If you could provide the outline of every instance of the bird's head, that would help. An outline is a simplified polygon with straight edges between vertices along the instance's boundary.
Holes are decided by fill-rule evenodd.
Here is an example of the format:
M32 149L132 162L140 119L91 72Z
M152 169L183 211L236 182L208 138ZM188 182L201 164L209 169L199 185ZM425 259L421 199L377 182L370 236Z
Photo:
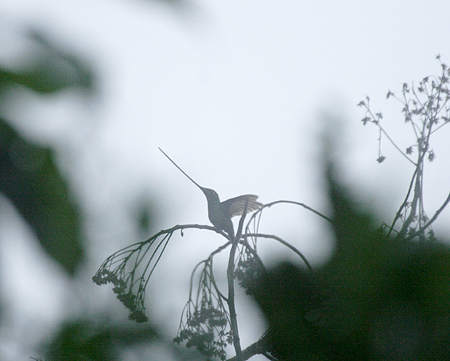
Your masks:
M214 190L206 188L201 187L201 189L205 195L207 199L209 202L216 201L220 203L220 200L218 194Z

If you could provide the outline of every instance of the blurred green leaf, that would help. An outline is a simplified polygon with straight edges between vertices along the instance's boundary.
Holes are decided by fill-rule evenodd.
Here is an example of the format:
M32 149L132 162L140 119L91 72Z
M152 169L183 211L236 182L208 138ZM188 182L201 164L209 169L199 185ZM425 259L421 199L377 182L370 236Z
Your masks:
M0 191L8 197L28 224L32 227L45 251L69 273L73 274L83 258L84 253L80 235L80 222L75 204L69 194L67 185L54 162L53 151L48 148L43 148L29 142L4 121L0 108ZM57 92L70 87L77 87L90 94L93 88L93 77L91 71L82 61L49 42L45 37L34 31L29 31L28 35L38 46L31 56L20 63L28 64L25 68L15 69L6 69L0 65L0 91L8 91L8 86L16 84L44 94Z
M80 222L77 212L77 208L69 194L67 184L59 172L54 162L53 152L47 148L43 148L29 142L12 129L4 120L0 118L0 192L7 196L25 220L35 231L40 243L47 253L65 269L69 274L73 274L83 258L84 253L80 235Z
M448 246L437 242L418 243L388 238L378 229L374 227L373 217L358 210L345 189L329 175L329 196L333 211L333 230L336 241L336 250L329 262L312 274L293 265L283 264L274 269L261 279L255 297L266 317L270 326L268 334L271 342L270 352L281 360L447 360L450 353L450 250Z
M54 93L70 87L78 87L87 92L91 92L93 89L94 78L92 72L86 64L78 58L72 54L68 53L52 44L43 36L35 31L30 31L29 36L35 43L39 45L39 50L34 53L32 59L28 60L29 65L26 69L16 70L10 69L0 66L0 88L9 84L19 84L40 93Z
M92 320L80 320L76 321L69 321L63 324L57 335L53 339L46 352L46 360L51 361L110 361L119 360L119 352L123 349L140 343L144 343L153 341L157 338L157 333L151 326L145 325L138 326L134 324L106 325L100 325Z

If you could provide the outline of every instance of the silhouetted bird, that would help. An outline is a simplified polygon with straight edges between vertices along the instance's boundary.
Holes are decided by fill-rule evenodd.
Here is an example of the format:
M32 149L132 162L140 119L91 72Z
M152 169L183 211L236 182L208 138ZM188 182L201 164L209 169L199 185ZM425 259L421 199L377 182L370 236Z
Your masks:
M207 198L208 208L208 217L212 224L220 231L226 232L230 240L234 240L234 228L231 219L232 217L241 215L243 214L246 202L248 201L247 208L247 213L258 209L263 205L257 201L258 196L250 194L238 196L221 202L218 195L214 190L202 187L197 183L180 168L160 147L159 149L181 172L199 188L200 188Z

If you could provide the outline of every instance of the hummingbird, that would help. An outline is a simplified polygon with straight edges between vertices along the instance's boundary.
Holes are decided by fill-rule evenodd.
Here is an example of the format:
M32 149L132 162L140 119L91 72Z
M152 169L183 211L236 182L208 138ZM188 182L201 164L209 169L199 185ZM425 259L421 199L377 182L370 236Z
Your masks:
M207 199L208 209L208 218L218 231L224 231L228 236L230 240L234 240L234 228L231 219L232 217L242 215L244 211L245 205L247 202L247 213L258 209L263 205L257 201L258 196L256 195L249 194L231 198L225 201L221 202L217 193L213 190L201 186L196 182L179 167L160 147L159 149L181 172L203 192Z

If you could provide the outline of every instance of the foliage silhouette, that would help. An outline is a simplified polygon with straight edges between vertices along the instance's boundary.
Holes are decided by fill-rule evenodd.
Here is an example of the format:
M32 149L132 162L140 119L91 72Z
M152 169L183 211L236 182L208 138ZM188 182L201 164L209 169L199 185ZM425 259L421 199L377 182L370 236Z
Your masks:
M226 358L225 347L229 344L234 345L235 355L230 360L244 361L259 353L271 360L371 360L386 359L401 360L444 359L448 356L450 336L450 249L437 241L430 226L449 203L450 195L431 218L427 217L423 204L424 161L434 161L435 153L431 146L431 136L449 121L447 104L450 96L448 81L450 71L444 63L440 62L442 74L437 78L425 77L417 88L405 84L402 89L403 98L398 98L404 105L405 122L412 127L416 142L403 152L381 125L382 114L371 111L368 97L358 104L366 109L363 124L374 123L380 130L379 164L386 159L381 152L381 137L385 135L400 153L414 166L410 185L405 198L390 226L377 226L371 214L360 212L353 203L351 196L337 180L331 162L326 166L332 217L328 217L300 202L278 201L263 205L252 214L244 227L246 210L241 217L237 234L233 237L219 229L204 225L179 225L160 232L149 239L116 252L103 263L93 279L98 284L113 283L118 297L130 311L130 318L139 321L146 321L144 301L146 285L163 252L174 232L193 228L215 232L226 238L226 242L195 267L192 273L188 300L183 311L176 343L185 342L187 347L194 347L209 360ZM258 233L263 211L279 204L290 204L301 207L318 215L330 224L336 240L336 250L328 263L314 270L302 253L289 243L274 235ZM234 295L235 281L257 300L269 323L269 328L254 344L241 349ZM267 270L258 254L257 242L260 238L276 241L292 250L304 262L305 268L284 263L272 270ZM228 250L227 287L225 294L217 285L213 268L214 256ZM415 148L417 153L416 161L410 158ZM396 96L390 91L387 98ZM136 309L141 313L136 318ZM399 231L395 228L400 221Z
M32 31L28 35L39 49L26 60L27 68L12 68L0 63L0 191L12 204L36 234L38 241L48 255L69 275L73 285L77 283L76 277L86 255L82 237L80 211L56 159L56 150L37 144L22 134L16 122L8 118L3 108L18 87L48 97L73 89L91 99L95 95L95 79L91 70L86 63L71 53L50 43L44 36ZM120 360L123 351L135 345L154 342L159 336L153 326L112 323L105 314L99 313L87 318L73 320L69 314L63 315L68 318L56 331L54 337L41 347L42 359L30 356L30 359L43 361L60 360ZM24 339L20 341L28 348L30 340ZM143 225L145 225L148 214L144 214Z
M447 360L450 349L450 248L438 242L417 242L389 237L378 228L370 214L364 214L355 207L347 191L330 176L329 180L330 198L334 213L332 227L336 240L336 251L327 264L311 273L290 264L281 264L263 276L255 289L255 296L269 323L268 342L272 357L281 360L382 360Z
M44 349L47 356L46 361L57 361L61 360L70 361L88 360L103 361L110 361L121 360L120 351L128 346L139 344L148 343L158 338L157 333L153 327L148 325L138 327L128 324L101 324L97 321L86 319L69 321L63 324L59 332Z
M56 165L54 151L47 147L43 147L27 139L14 128L13 122L7 120L1 105L5 104L0 102L0 192L10 200L30 227L34 230L41 245L48 255L61 265L68 274L72 275L84 258L84 249L81 238L81 229L77 206L71 195L66 181ZM40 47L25 69L8 69L0 64L0 95L9 92L17 86L45 95L56 93L74 87L85 94L93 95L93 77L89 68L73 55L54 46L41 35L33 30L27 35Z
M77 210L71 197L66 183L59 172L53 160L53 154L50 149L37 146L27 141L0 119L0 191L10 199L21 215L36 233L43 249L69 273L73 274L83 257L83 248L80 236L80 230Z

